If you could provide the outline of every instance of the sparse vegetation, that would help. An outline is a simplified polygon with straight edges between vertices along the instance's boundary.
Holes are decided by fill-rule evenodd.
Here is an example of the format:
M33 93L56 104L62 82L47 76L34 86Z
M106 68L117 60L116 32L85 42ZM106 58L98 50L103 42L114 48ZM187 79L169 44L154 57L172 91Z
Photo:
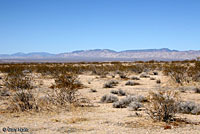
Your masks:
M200 105L198 97L200 92L199 87L200 76L199 78L200 63L194 60L195 61L174 61L170 62L164 61L149 61L145 62L141 61L133 62L98 62L66 63L26 63L4 64L0 64L0 97L1 103L0 112L3 114L13 114L12 117L22 117L28 112L31 118L38 113L40 114L55 115L59 112L60 116L55 116L55 121L61 123L70 123L70 125L77 125L79 122L84 124L93 122L93 115L96 115L95 120L105 123L110 123L117 122L121 125L125 124L131 126L130 122L145 124L159 126L164 123L164 129L172 129L175 127L184 127L184 124L191 124L190 122L179 118L184 116L191 120L197 120L194 124L198 124L198 118L200 114ZM80 115L80 110L87 114L72 117L74 113L73 106L76 110L75 111ZM169 86L171 90L158 90ZM148 97L146 97L149 90L153 90ZM154 120L148 120L147 115L153 119ZM179 95L184 97L182 101L179 97ZM122 116L125 123L121 123ZM115 118L116 115L121 117L119 118ZM17 113L9 113L11 112L19 112ZM106 112L106 116L104 116L104 112ZM90 121L89 116L92 117ZM146 122L143 122L144 118ZM91 104L89 100L93 103Z

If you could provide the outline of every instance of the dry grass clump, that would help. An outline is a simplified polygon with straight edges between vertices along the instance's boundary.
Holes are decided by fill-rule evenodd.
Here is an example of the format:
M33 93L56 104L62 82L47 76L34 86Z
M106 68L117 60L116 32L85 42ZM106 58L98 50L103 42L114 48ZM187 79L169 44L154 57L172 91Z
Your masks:
M112 88L118 84L119 82L115 80L111 80L109 81L103 85L103 88Z
M118 98L116 96L107 94L107 95L102 96L101 100L99 100L103 103L112 103L118 101Z
M156 92L150 92L149 97L149 107L147 108L147 112L152 119L154 120L168 122L173 121L175 118L175 114L176 114L178 109L177 108L178 105L177 104L179 97L178 98L178 93L173 91L158 91Z

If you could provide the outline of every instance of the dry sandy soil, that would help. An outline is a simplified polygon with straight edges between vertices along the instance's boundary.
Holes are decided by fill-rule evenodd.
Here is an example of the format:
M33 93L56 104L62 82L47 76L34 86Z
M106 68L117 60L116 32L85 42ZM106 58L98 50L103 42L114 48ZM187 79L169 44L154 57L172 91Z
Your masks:
M141 85L131 86L126 86L125 84L128 80L121 79L117 74L115 78L112 78L109 74L106 78L102 78L96 75L87 74L79 75L79 80L87 87L79 90L81 95L89 99L94 106L90 107L76 108L72 107L70 111L63 110L58 112L57 110L49 112L44 111L36 113L38 112L8 113L2 113L0 116L0 133L15 133L13 132L3 132L3 128L27 128L28 132L23 133L38 134L55 134L66 133L89 134L146 134L200 134L200 125L188 124L177 125L172 125L170 129L165 129L167 124L160 122L154 122L146 113L144 108L140 111L131 111L127 108L113 108L112 103L100 103L101 97L106 94L110 94L110 91L114 89L122 89L126 92L130 94L134 94L146 96L148 95L149 91L157 90L163 87L168 87L172 88L177 86L166 76L163 76L161 72L157 75L150 75L150 76L161 80L161 84L157 84L155 80L151 80L148 78L142 78L137 81ZM45 95L46 92L54 81L54 80L46 78L45 79L37 77L39 79L43 82L39 82L37 90ZM200 104L200 94L188 91L184 93L180 93L181 99L189 101L194 101ZM185 118L193 122L200 122L199 115L181 114L177 114L178 117ZM119 83L116 87L112 88L103 88L104 83L112 79L116 79ZM1 108L6 107L6 102L1 102ZM90 89L96 89L98 92L90 92ZM129 77L138 75L133 74L129 74ZM119 99L124 98L124 96L118 96Z

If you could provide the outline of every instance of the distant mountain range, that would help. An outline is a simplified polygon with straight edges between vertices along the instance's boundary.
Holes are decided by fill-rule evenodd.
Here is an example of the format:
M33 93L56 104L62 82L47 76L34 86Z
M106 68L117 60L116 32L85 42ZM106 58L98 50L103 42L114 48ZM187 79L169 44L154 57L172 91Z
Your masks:
M129 61L144 60L142 61L151 60L163 60L167 61L176 60L182 60L195 59L200 56L200 50L191 50L185 51L171 50L167 48L164 48L160 49L149 49L135 50L131 50L119 51L119 52L107 49L103 49L83 50L70 52L57 54L52 54L44 52L23 53L17 53L9 55L7 54L0 54L0 62L67 62L88 61Z

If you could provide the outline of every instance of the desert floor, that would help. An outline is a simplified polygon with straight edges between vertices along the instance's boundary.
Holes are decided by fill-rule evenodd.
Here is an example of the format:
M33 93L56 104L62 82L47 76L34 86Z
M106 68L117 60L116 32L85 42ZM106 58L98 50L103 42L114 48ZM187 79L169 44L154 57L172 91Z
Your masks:
M82 96L88 98L94 106L90 107L71 107L70 111L62 110L58 112L57 110L48 112L46 111L40 112L36 112L4 113L0 114L0 133L15 133L13 132L3 132L3 128L27 128L28 132L23 133L38 134L55 134L66 133L89 134L156 134L200 134L200 125L190 124L172 125L169 129L165 129L167 124L160 122L154 122L146 113L144 108L140 111L131 111L127 108L113 108L112 103L101 103L100 100L102 96L106 94L110 94L110 91L114 89L122 89L129 94L133 94L147 96L150 90L151 91L157 90L164 87L177 89L178 88L168 77L163 75L160 71L158 75L154 75L150 74L150 76L161 80L161 84L157 84L155 80L151 80L148 78L139 78L141 79L136 81L140 83L140 85L133 86L128 86L124 84L129 80L122 79L116 74L115 79L108 75L104 79L97 75L86 74L79 75L79 79L86 87L79 90ZM41 95L44 95L49 89L54 80L46 78L42 78L36 77L43 82L38 82L37 91L41 92ZM200 94L195 93L189 90L185 92L180 92L181 100L194 101L200 104ZM195 122L200 122L199 115L181 114L175 115L182 118L186 118L190 121ZM112 79L116 80L120 83L116 87L112 88L103 88L103 84ZM1 101L1 108L6 107L7 103L5 101ZM128 74L129 79L132 76L138 76L135 74ZM98 92L90 92L90 89L94 89ZM124 96L118 96L119 99L124 98Z

